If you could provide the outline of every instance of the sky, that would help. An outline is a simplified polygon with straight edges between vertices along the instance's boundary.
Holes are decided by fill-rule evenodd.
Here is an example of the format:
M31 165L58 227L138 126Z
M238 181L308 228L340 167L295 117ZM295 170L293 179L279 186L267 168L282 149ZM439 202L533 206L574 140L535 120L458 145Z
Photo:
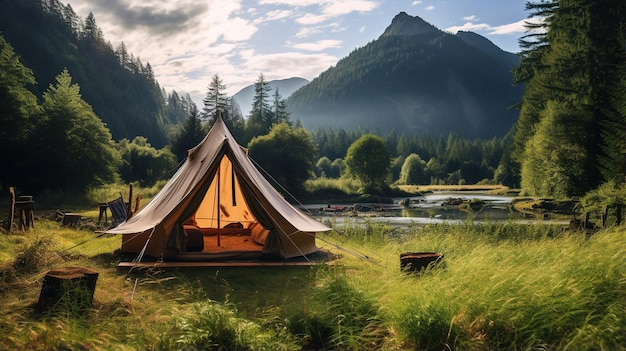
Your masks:
M472 31L486 37L506 52L519 52L518 39L525 34L524 23L528 16L525 6L526 0L175 0L61 0L70 5L83 20L92 12L107 41L111 42L115 49L122 41L129 52L139 57L144 65L149 62L160 85L169 92L175 90L180 94L189 93L200 109L212 77L217 74L226 87L226 93L231 96L259 79L261 73L267 81L296 77L312 80L355 50L378 38L391 23L392 19L400 12L419 17L440 29L455 33L459 30Z

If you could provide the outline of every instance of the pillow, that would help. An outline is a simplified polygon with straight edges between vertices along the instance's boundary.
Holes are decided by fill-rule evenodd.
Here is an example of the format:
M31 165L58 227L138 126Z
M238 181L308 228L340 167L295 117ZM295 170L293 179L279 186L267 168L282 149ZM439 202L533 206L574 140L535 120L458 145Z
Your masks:
M228 224L223 227L225 228L243 228L243 224L239 222L234 222L229 224Z
M250 230L251 230L251 237L255 243L259 244L260 245L264 245L267 238L268 233L269 235L269 230L264 228L263 226L257 223L257 224L253 226Z

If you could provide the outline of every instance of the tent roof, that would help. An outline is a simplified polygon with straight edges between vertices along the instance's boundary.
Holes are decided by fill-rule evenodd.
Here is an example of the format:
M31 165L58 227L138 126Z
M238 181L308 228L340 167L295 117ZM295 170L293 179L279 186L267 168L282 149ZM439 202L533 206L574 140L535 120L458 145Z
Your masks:
M231 161L236 172L240 172L243 180L253 192L255 197L261 203L271 207L266 209L271 217L279 216L278 222L287 222L298 231L305 232L319 232L331 229L315 220L286 201L278 191L266 180L237 143L221 118L218 118L215 124L200 144L189 151L187 159L165 186L149 203L125 222L118 226L107 231L107 233L128 234L142 233L160 227L167 233L172 229L175 222L186 219L179 218L186 208L192 203L195 197L205 195L200 192L205 191L216 171L223 156L227 156Z

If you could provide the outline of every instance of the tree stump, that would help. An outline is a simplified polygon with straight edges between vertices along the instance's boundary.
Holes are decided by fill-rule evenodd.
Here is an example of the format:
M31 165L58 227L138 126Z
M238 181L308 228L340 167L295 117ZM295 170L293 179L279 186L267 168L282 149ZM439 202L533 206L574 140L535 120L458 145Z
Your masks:
M73 227L71 228L76 228L80 226L80 221L82 217L80 214L76 213L71 213L67 212L69 213L63 213L62 224L64 226Z
M408 252L400 254L400 266L402 271L418 273L438 263L443 259L443 255L438 253L430 252Z
M50 271L45 275L37 306L41 311L53 309L56 307L66 309L71 312L84 313L92 306L93 298L94 293L98 276L98 272L86 268L78 267L62 267Z

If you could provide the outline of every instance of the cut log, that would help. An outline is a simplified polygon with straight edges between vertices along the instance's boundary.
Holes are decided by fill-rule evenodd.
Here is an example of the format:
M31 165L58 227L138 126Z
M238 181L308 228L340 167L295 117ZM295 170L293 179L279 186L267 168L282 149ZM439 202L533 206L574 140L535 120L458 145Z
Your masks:
M62 220L62 224L63 226L67 226L75 228L79 226L80 225L81 215L77 213L64 213L63 216Z
M432 266L438 263L443 259L443 255L438 253L430 252L408 252L400 254L400 266L402 271L409 272L419 272Z
M41 310L49 310L55 307L65 308L82 313L86 312L92 305L98 274L97 272L90 269L79 267L62 267L50 271L45 275L37 306Z

